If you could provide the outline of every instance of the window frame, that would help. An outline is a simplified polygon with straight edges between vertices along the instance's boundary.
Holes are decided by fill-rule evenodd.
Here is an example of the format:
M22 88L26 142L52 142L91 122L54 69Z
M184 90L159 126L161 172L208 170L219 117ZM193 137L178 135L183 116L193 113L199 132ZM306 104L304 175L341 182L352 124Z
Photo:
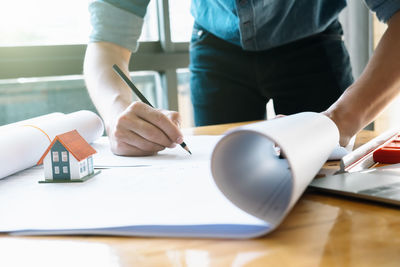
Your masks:
M61 154L61 162L68 162L68 156L67 151L62 151Z
M52 151L52 161L55 162L59 162L59 152L57 151Z
M63 174L68 174L69 172L68 168L69 170L68 166L63 166L62 171Z

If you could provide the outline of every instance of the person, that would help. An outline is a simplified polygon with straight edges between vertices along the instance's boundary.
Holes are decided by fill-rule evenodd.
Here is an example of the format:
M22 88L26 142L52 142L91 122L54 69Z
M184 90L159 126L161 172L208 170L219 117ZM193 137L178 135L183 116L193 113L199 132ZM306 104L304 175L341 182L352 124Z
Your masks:
M195 20L190 48L191 94L196 125L203 125L265 119L265 103L272 97L276 113L287 115L303 111L321 112L333 120L339 129L341 145L346 145L351 137L374 119L400 92L400 2L387 0L365 0L368 7L377 14L378 18L387 23L388 27L373 55L360 77L353 82L348 54L342 40L342 29L337 16L346 5L346 0L318 0L305 4L303 0L192 0L191 11ZM127 74L130 55L136 51L145 13L149 0L93 0L89 6L93 28L85 56L84 73L90 96L104 120L113 153L121 155L151 155L167 147L173 147L183 141L179 128L180 118L178 112L154 109L140 102L132 102L132 92L113 71L111 65L118 64Z

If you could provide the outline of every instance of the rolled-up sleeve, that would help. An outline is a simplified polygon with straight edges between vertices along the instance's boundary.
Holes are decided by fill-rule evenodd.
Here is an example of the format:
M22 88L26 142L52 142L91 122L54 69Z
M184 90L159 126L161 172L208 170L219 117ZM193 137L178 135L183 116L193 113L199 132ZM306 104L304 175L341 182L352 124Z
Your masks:
M394 14L400 10L400 0L365 0L365 1L367 5L371 10L375 12L379 20L384 22L386 23Z
M138 48L138 40L142 30L143 22L143 18L131 12L125 10L103 1L90 1L89 6L90 18L92 29L89 40L91 42L105 41L114 43L126 48L133 52L136 52Z

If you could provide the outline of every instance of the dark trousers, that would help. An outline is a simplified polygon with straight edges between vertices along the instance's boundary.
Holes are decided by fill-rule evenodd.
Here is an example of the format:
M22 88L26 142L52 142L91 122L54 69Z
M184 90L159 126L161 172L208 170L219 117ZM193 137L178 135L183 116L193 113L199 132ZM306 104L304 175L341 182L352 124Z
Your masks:
M190 47L191 93L196 126L234 122L265 119L266 104L269 100L273 98L275 113L287 115L304 111L312 111L319 112L328 108L353 81L348 53L342 40L342 29L339 22L335 21L328 29L321 33L289 44L263 51L246 51L211 34L195 23Z

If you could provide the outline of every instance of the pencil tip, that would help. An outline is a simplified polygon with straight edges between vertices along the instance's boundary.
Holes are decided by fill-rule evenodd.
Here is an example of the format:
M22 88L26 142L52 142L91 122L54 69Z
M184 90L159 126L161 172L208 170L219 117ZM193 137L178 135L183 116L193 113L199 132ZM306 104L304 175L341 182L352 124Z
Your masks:
M186 144L183 148L191 155L192 155L192 153L187 146Z
M184 149L191 155L192 155L192 153L189 149L185 142L183 142L179 145Z

